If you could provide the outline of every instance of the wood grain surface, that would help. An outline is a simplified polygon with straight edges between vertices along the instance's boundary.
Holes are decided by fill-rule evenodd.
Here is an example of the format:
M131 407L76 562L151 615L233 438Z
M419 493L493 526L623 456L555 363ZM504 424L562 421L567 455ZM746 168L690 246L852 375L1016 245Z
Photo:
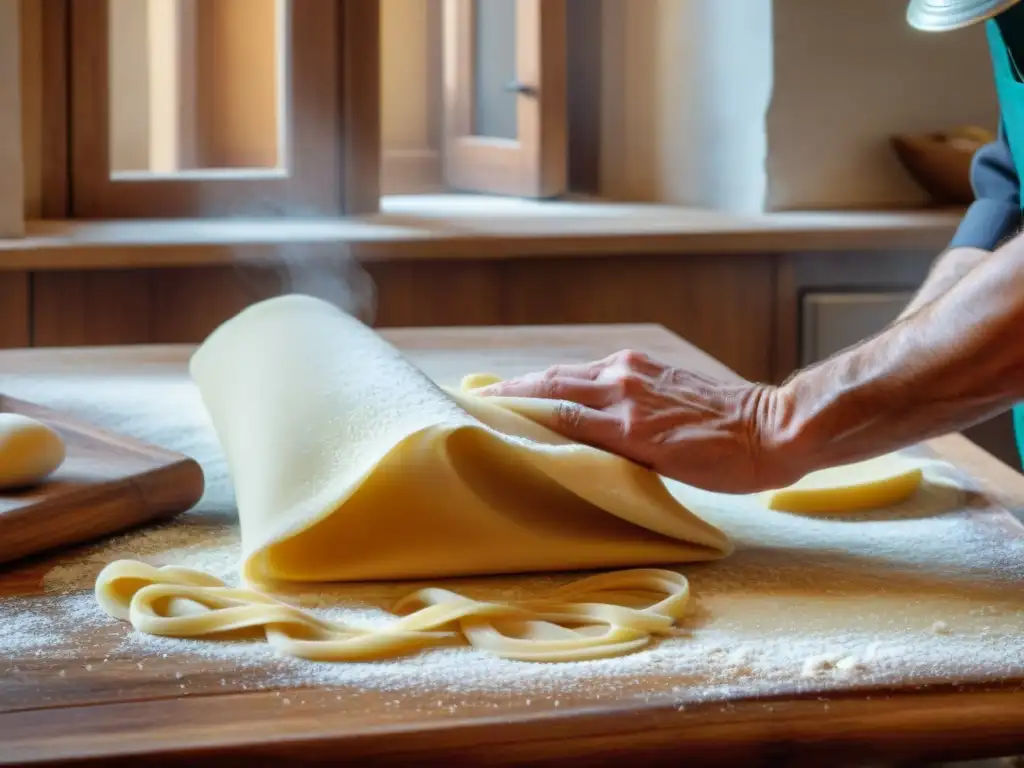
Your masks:
M689 339L751 380L771 380L775 326L774 259L770 256L693 256L686 258L638 255L619 258L540 258L503 262L491 260L391 261L368 262L361 267L373 282L374 325L381 328L450 326L591 323L658 323ZM280 267L248 265L175 269L88 270L34 273L30 288L33 343L41 347L158 343L198 343L218 325L252 302L278 294L295 278L300 287L333 301L349 282L350 273L336 262L312 261L303 253L304 268L292 278Z
M10 348L29 347L31 342L30 295L31 291L29 277L26 273L11 273L0 275L0 348Z
M69 214L69 145L68 101L69 54L68 45L68 0L21 0L21 40L22 136L25 171L25 215L28 220L51 219L66 219Z
M147 523L156 522L186 511L200 499L204 486L203 473L198 463L188 457L95 427L69 415L0 394L0 413L16 413L39 420L57 431L65 442L66 456L62 466L42 483L29 489L0 491L0 565L57 548L90 541Z
M141 655L118 647L126 628L113 625L69 633L49 655L12 658L17 670L0 670L0 763L51 765L235 765L272 760L280 764L359 763L378 765L619 765L628 760L643 765L862 765L868 761L952 759L1006 755L1024 750L1024 680L1014 677L980 679L964 672L958 659L939 660L914 684L886 685L844 677L765 690L738 676L733 693L709 700L703 696L704 678L673 669L606 680L597 671L591 686L530 696L517 689L471 692L411 685L400 691L350 684L269 684L262 668L187 652ZM1022 605L1024 583L986 581L983 571L930 582L928 563L919 565L907 584L894 588L870 565L839 551L803 552L802 560L784 549L752 571L748 563L767 554L763 549L740 551L720 563L691 570L699 600L709 569L748 574L736 587L734 614L714 616L714 621L738 620L764 596L765 568L794 573L785 590L767 593L783 617L820 598L823 581L831 577L828 620L842 623L858 600L883 622L901 621L925 605L953 603L963 631L973 631L991 605ZM557 363L593 359L628 346L724 378L732 371L656 325L392 330L383 333L437 382L452 382L471 369L508 375ZM41 377L89 369L116 376L183 377L189 346L21 350L0 353L0 369ZM953 463L979 487L964 515L976 522L975 535L1021 536L1024 529L1003 507L1024 508L1024 479L962 438L953 436L930 442L924 449ZM43 577L57 560L48 558L0 575L0 594L32 596L47 610ZM384 585L371 588L392 596L403 589ZM858 568L869 570L861 583L853 581ZM746 632L771 632L754 624Z

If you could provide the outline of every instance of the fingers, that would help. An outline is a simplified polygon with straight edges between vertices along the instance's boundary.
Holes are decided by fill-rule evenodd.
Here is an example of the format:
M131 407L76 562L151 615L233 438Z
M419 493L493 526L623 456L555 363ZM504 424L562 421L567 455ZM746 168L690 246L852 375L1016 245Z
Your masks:
M515 378L476 390L476 394L487 396L537 397L551 399L577 399L565 394L564 388L569 386L568 381L578 382L580 390L596 393L597 389L584 387L582 383L626 377L657 377L665 370L663 366L642 353L631 350L622 350L601 360L582 364L558 365L542 371ZM594 402L589 399L576 401L588 405Z
M533 375L496 384L476 390L476 394L488 396L535 398L553 400L565 400L593 408L600 408L608 404L610 393L607 385L590 380L558 377L550 378L545 375Z
M481 387L476 393L485 396L541 397L556 399L563 395L555 394L559 387L566 386L566 381L574 381L581 384L594 381L601 371L601 363L587 363L570 365L557 365L540 372L533 373Z
M622 449L623 434L620 420L613 415L572 402L563 400L556 403L555 407L536 420L558 433L574 441L612 452L618 452Z
M541 374L551 378L571 378L589 380L596 379L602 368L600 361L578 364L567 364L552 366Z

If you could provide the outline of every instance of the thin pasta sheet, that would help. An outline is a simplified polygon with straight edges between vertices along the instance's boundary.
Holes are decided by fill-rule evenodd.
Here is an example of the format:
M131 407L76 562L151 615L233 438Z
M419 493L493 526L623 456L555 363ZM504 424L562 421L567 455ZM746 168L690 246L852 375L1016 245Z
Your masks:
M190 366L227 461L236 493L242 540L242 576L256 588L277 583L418 579L508 573L632 567L715 559L730 553L726 535L682 506L669 492L658 475L620 457L570 441L530 418L538 407L554 408L555 403L475 396L470 389L439 387L369 327L329 303L304 295L285 295L253 305L217 329L195 353Z

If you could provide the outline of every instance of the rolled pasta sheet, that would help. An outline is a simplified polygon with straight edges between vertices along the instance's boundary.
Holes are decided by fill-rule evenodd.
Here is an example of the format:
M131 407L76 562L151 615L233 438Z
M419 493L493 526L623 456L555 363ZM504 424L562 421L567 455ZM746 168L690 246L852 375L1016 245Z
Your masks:
M194 355L190 367L226 458L235 489L242 537L242 576L255 587L277 583L415 579L507 573L633 567L717 559L732 548L725 534L684 507L670 494L658 475L625 459L569 440L543 426L530 415L556 403L480 397L467 388L437 386L369 327L330 304L308 296L289 295L254 304L216 330ZM476 386L494 377L479 376L465 382Z

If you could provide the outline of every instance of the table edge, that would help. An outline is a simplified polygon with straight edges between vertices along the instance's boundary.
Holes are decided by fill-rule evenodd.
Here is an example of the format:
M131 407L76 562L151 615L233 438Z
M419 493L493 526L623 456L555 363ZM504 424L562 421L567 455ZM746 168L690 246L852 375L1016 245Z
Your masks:
M311 754L321 749L346 758L440 757L476 750L495 757L503 749L519 750L528 745L557 744L560 759L594 756L629 745L649 750L699 749L726 754L758 745L803 752L804 748L842 745L851 755L862 742L865 754L878 755L871 743L883 739L891 749L880 754L902 754L899 743L927 735L936 751L923 753L948 760L951 747L985 741L985 747L961 753L967 758L999 756L1024 748L1024 683L1024 679L1009 684L966 690L944 685L913 692L877 691L866 703L864 694L833 696L792 695L680 705L663 701L610 707L595 705L584 709L453 720L446 722L384 726L347 733L323 726L283 737L264 729L254 738L209 739L191 747L170 736L135 747L122 743L117 750L48 751L49 742L40 749L14 751L18 764L69 765L91 761L181 758L209 755L220 758L269 756L299 749ZM72 706L0 714L0 740L16 748L18 743L5 735L7 721L42 718L66 724L69 713L111 716L128 707L178 705L213 698L218 700L270 694L266 692ZM276 721L309 717L293 711Z

